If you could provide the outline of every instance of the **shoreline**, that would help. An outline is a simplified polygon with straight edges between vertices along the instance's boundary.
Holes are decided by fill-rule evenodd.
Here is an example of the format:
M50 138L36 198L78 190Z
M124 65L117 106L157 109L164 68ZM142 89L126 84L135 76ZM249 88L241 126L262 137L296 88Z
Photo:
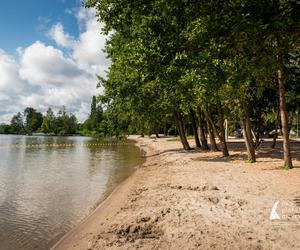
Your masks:
M66 249L65 246L67 243L69 249L69 241L76 240L78 234L82 233L85 229L85 228L89 226L93 220L95 220L99 216L104 217L106 213L99 215L113 202L112 200L120 196L119 192L127 188L135 174L138 170L146 161L134 167L134 170L132 174L125 179L114 188L111 193L98 204L95 209L92 210L90 214L71 230L60 237L58 235L58 240L52 239L53 243L50 242L50 250L59 249ZM143 146L141 146L139 141L135 138L130 138L127 140L133 141L135 146L139 148L140 150L144 152L145 159L147 155L151 150L144 150Z
M288 221L282 224L270 221L270 212L275 201L280 200L283 211L283 205L287 206L294 205L295 210L300 205L288 203L294 199L300 196L300 161L297 154L294 170L285 171L280 169L281 159L270 158L274 152L263 148L259 152L258 162L253 164L245 163L244 158L244 149L238 148L231 149L231 156L226 159L219 157L220 152L203 152L196 150L189 152L181 150L180 142L163 138L155 140L145 138L135 139L136 145L146 152L146 161L140 166L136 168L135 172L115 188L113 192L81 223L57 242L51 249L200 249L278 249L282 248L295 249L300 249L300 220Z

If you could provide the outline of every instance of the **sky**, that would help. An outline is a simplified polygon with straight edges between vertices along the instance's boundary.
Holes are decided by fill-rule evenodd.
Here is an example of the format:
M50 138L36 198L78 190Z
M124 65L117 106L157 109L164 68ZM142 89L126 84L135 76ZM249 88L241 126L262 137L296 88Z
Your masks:
M89 114L92 96L98 94L102 91L96 88L97 82L97 75L105 76L110 63L103 51L106 38L101 32L102 23L97 22L94 9L84 9L79 0L19 0L15 1L2 1L0 11L0 123L9 123L13 115L20 111L21 112L27 107L32 107L43 113L50 107L57 112L64 104L68 111L74 113L80 122L84 121Z

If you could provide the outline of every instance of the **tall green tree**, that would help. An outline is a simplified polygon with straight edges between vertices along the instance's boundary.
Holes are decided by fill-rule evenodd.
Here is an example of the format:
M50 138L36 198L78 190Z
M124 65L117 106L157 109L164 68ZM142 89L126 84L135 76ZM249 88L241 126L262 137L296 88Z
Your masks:
M91 109L90 118L89 116L90 122L91 130L97 130L99 127L101 120L102 122L103 116L103 110L101 105L97 104L97 100L96 96L93 96L92 98Z
M24 111L25 123L25 127L26 133L31 134L32 132L36 132L41 126L43 122L43 117L42 113L38 112L33 108L31 107L27 107Z
M41 126L41 130L45 133L55 133L56 122L56 118L54 113L52 109L50 108L48 108L48 109L45 116L43 120L43 122Z
M11 125L10 123L12 133L19 134L24 134L25 132L24 126L23 117L21 113L22 112L18 112L17 114L13 116L11 120Z

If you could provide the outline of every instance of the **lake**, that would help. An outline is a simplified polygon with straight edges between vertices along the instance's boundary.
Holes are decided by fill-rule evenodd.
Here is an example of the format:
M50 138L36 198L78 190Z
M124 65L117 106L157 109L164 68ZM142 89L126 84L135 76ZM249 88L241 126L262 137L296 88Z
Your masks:
M140 150L130 142L107 144L92 138L84 137L55 137L0 135L0 249L47 249L57 240L81 221L123 180L134 171L134 166L141 164L143 160Z

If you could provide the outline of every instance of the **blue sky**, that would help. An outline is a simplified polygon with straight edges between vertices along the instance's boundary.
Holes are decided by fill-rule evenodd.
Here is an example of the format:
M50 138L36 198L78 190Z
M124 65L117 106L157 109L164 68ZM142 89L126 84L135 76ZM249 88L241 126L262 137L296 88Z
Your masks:
M102 24L98 22L95 16L95 10L83 8L79 0L21 0L17 1L1 1L0 13L0 123L8 123L13 115L27 107L32 107L41 112L45 112L49 106L57 112L64 104L68 111L74 113L80 121L86 119L90 111L90 104L92 96L101 93L102 89L97 89L97 75L105 76L110 63L103 51L106 39L101 33Z
M51 27L51 25L59 21L64 24L65 29L73 36L77 36L79 31L78 32L77 19L68 12L81 5L77 0L20 0L18 1L2 1L0 11L0 32L1 36L0 43L0 48L1 48L10 53L14 53L15 49L20 46L24 47L29 45L35 41L38 40L52 44L52 40L45 36L45 31Z

